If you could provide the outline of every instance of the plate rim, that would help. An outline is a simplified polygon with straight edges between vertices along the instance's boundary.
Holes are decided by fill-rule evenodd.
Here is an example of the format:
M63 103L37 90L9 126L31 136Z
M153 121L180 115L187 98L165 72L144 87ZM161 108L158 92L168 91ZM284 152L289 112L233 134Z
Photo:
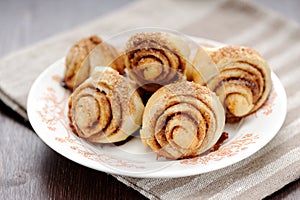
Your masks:
M58 62L64 62L65 56L50 65L36 78L30 89L27 100L27 112L30 123L32 127L36 133L39 137L45 144L56 152L72 161L81 165L95 170L117 175L123 175L131 177L142 178L174 178L190 176L195 175L202 174L210 172L230 166L239 162L251 156L256 153L270 142L277 134L281 128L286 118L287 112L287 97L285 89L277 75L271 70L271 78L273 83L274 79L278 85L280 93L284 96L280 98L283 100L282 106L284 111L283 116L278 124L277 124L275 133L269 138L262 143L253 151L249 153L242 156L237 157L235 161L231 163L217 167L213 169L200 172L200 173L191 168L186 168L185 173L178 173L170 172L173 170L165 170L165 168L161 171L157 171L144 173L140 172L136 173L126 173L125 171L117 170L117 171L100 163L96 163L95 161L89 161L87 158L83 163L82 158L74 157L68 153L59 148L58 148L41 133L38 126L34 121L33 112L35 111L31 105L33 101L34 97L35 89L44 76L51 71L51 67L55 66ZM191 36L192 39L199 41L204 41L213 44L224 45L224 44L208 39L204 38L200 38ZM179 162L175 162L170 164L170 166L174 165Z

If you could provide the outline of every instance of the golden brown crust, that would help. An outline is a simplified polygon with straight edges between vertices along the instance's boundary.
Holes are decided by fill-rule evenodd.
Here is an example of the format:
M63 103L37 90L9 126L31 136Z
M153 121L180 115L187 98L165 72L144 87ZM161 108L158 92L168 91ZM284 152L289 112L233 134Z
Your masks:
M91 73L95 66L110 66L120 72L118 73L124 74L124 61L123 57L119 54L115 48L109 44L105 43L101 38L95 35L85 38L83 38L74 44L69 51L66 57L66 69L64 79L64 81L67 87L72 90L82 83L85 80L89 77Z
M75 86L80 84L82 82L88 77L90 73L89 60L87 57L90 51L91 51L98 45L102 42L102 39L97 36L93 35L89 37L81 39L72 46L68 53L66 57L66 69L64 79L66 86L72 90L73 90Z
M235 122L240 120L240 118L245 117L257 110L267 99L271 89L271 72L267 61L256 51L248 47L234 46L226 46L219 48L206 48L206 53L210 56L211 60L215 63L215 67L219 70L219 74L215 73L212 77L208 75L206 79L198 79L198 83L206 85L212 90L216 92L226 107L226 116L227 122ZM196 56L194 61L194 65L198 66L199 60ZM203 69L209 71L211 70Z
M171 84L162 87L152 95L146 105L143 117L143 122L141 131L140 131L143 142L147 145L160 156L172 159L186 158L196 156L209 149L215 144L222 133L225 121L225 116L223 108L218 99L208 88L191 82L184 81Z
M186 41L179 37L170 33L162 32L149 32L145 33L140 33L132 36L127 42L125 52L125 65L131 78L140 86L145 90L149 92L154 92L163 85L182 80L186 70L186 61L189 57L190 51L189 47Z
M84 138L89 141L99 143L109 143L122 141L126 139L140 127L144 107L142 101L133 85L124 77L114 70L109 68L96 68L91 77L84 81L80 86L75 89L70 98L69 103L69 113L68 113L72 130L80 137Z
M224 46L226 47L219 48L216 50L210 51L208 48L208 51L207 51L211 58L215 63L219 63L222 60L226 58L237 59L249 56L250 55L254 55L260 57L262 57L262 55L253 49L248 47L238 46Z

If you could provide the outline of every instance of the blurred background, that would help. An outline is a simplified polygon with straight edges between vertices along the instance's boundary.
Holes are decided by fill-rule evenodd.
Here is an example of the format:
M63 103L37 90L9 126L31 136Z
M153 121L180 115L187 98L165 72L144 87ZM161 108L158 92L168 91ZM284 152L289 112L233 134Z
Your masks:
M0 0L0 57L1 57L15 50L29 45L73 28L94 19L99 16L107 14L121 7L123 7L137 0L88 0L84 1L80 0L55 0L51 1L35 0ZM251 0L251 1L264 7L278 12L285 16L293 19L300 23L300 11L299 13L300 4L300 0ZM121 18L119 23L125 23Z
M0 58L22 48L35 44L35 43L77 27L90 21L96 18L110 13L122 7L127 6L131 3L139 0L53 0L49 1L37 0L0 0ZM300 0L247 0L263 7L268 10L271 10L295 21L300 24L300 14L299 10L300 6ZM300 180L291 185L284 188L288 193L292 199L300 195ZM9 109L5 107L0 100L0 123L4 113L7 114ZM124 19L120 19L120 21L116 22L116 26L120 23L126 23ZM126 188L120 182L120 187ZM116 179L113 184L118 184ZM93 171L88 171L88 173L93 173Z

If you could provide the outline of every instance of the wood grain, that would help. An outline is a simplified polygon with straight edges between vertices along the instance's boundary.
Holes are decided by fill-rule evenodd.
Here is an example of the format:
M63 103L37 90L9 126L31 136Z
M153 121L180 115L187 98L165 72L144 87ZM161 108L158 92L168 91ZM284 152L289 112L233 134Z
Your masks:
M19 117L9 108L8 108L0 101L0 199L146 199L141 194L121 183L111 176L82 166L71 161L58 154L47 146L35 135L31 129L30 124ZM3 56L15 50L72 28L90 20L100 15L103 15L119 7L126 5L133 0L119 0L115 1L105 0L98 1L94 0L83 1L79 0L43 1L33 0L2 0L0 3L0 11L1 15L0 20L1 27L0 32L0 56ZM296 0L285 1L277 0L252 0L255 2L276 10L300 23L300 16L298 9L300 6L300 2ZM296 180L266 199L300 199L300 180Z
M1 102L0 105L0 133L1 137L0 142L0 199L121 199L146 199L141 194L118 181L110 175L84 167L67 159L55 152L43 143L32 131L28 122L25 122Z

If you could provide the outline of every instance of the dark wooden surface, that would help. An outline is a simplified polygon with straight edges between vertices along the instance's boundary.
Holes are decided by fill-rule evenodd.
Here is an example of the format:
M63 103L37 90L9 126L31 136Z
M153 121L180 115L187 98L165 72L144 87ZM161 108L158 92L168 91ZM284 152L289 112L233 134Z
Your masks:
M30 125L21 118L16 116L11 109L7 107L0 102L0 120L1 124L0 137L0 200L13 199L104 199L143 199L144 197L136 191L128 187L111 176L104 173L87 168L73 162L67 159L55 152L44 144L31 130ZM27 126L24 130L24 125Z
M45 145L32 131L29 123L25 121L17 115L0 101L0 199L145 199L141 194L121 183L111 176L82 166L67 159L58 154ZM89 1L75 0L49 1L27 0L0 0L0 57L10 52L81 24L98 16L107 13L116 8L126 5L130 0L119 0L115 1L105 0L99 1L93 0ZM256 2L281 13L300 22L299 4L299 0L280 1L282 0L253 0ZM297 180L267 198L270 199L300 199L300 180Z

